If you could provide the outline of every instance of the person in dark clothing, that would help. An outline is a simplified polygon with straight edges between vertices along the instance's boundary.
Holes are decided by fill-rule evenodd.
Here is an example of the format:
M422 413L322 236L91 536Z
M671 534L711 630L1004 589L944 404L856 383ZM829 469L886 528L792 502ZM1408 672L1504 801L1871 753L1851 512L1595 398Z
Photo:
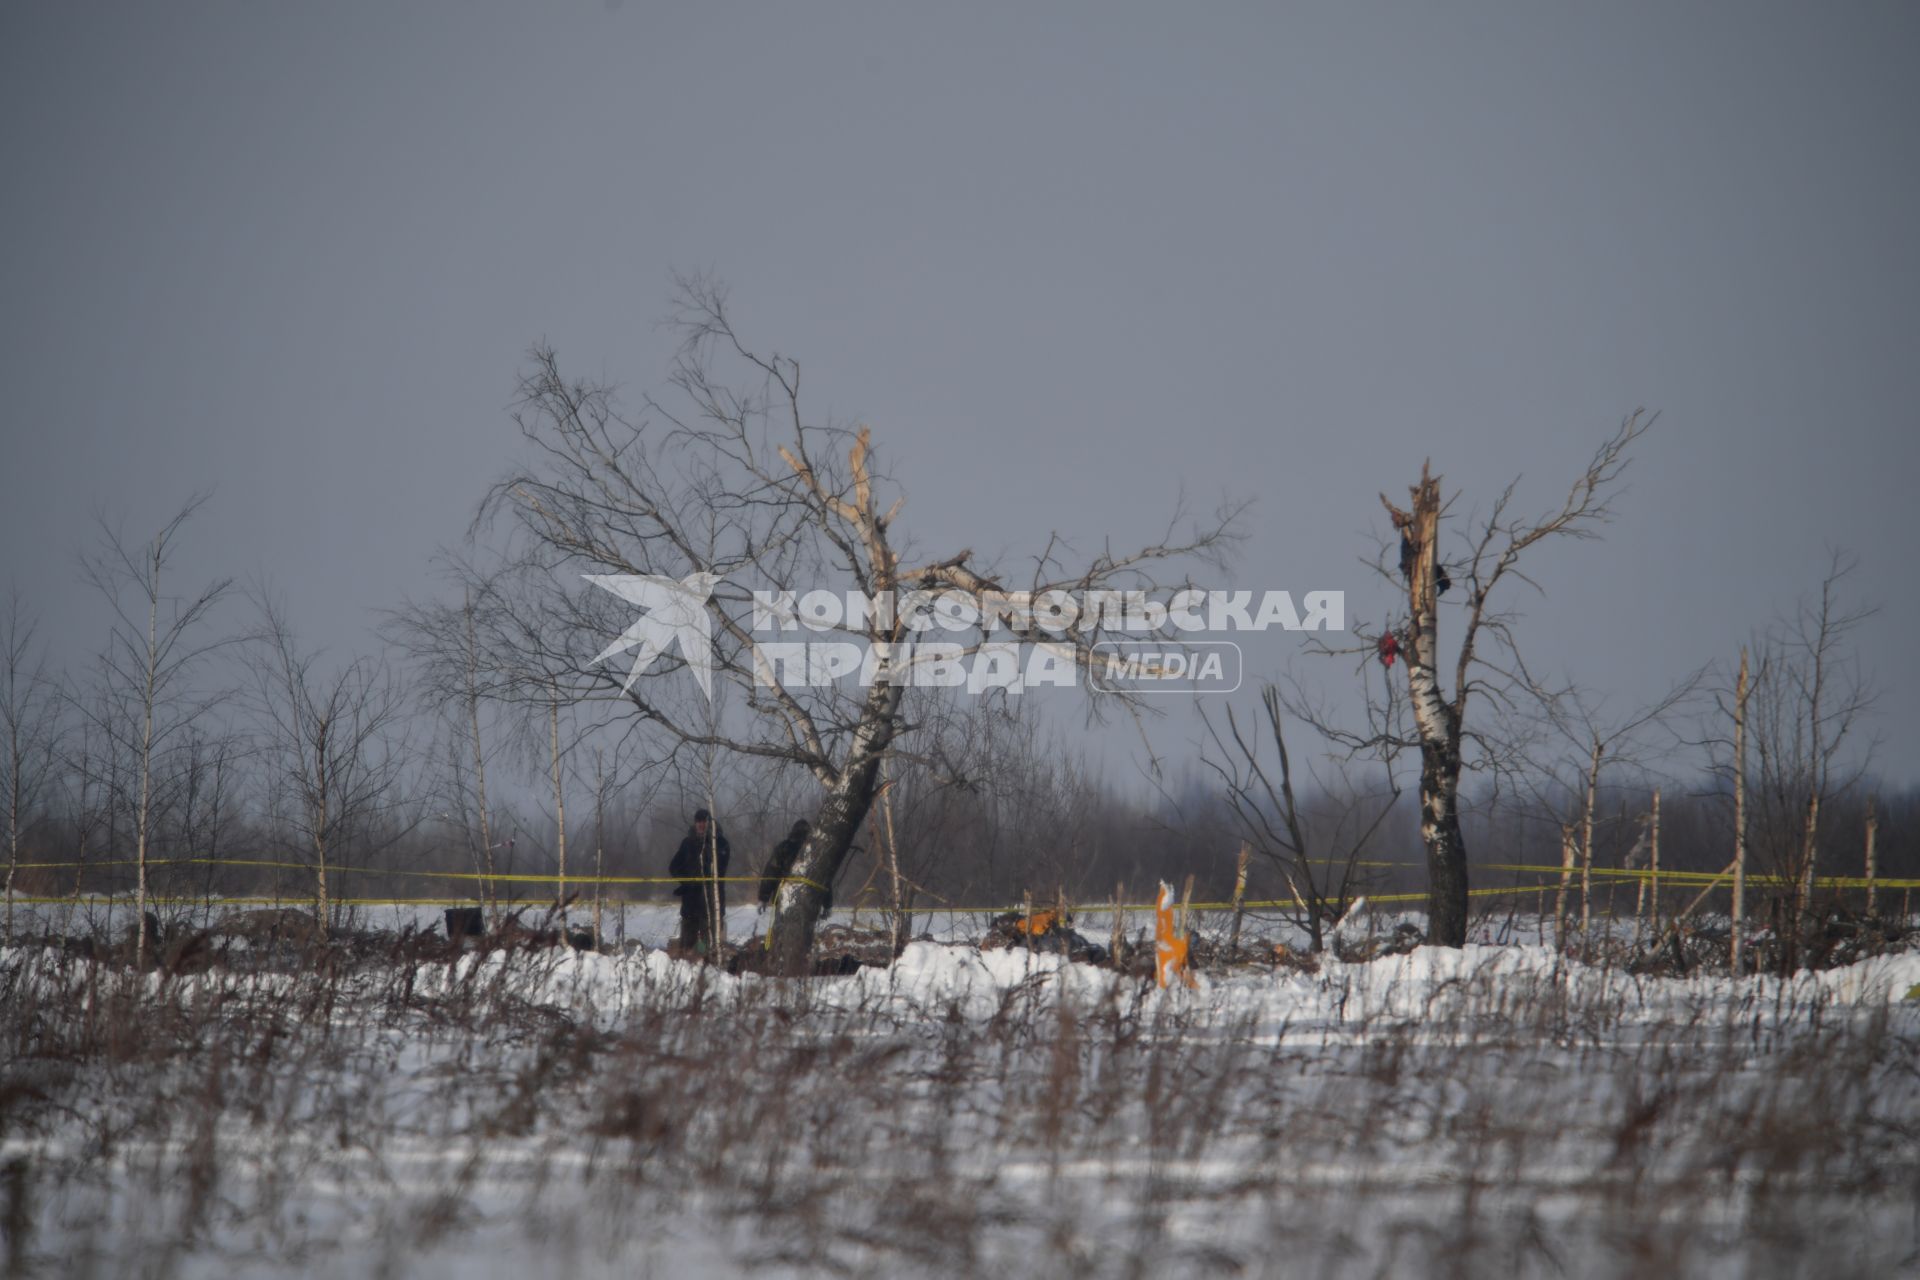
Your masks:
M769 906L782 881L789 876L812 830L809 822L803 818L794 823L786 839L775 846L762 873L758 888L758 901L762 909ZM832 887L828 884L823 891L822 917L832 911Z
M730 845L705 808L696 811L691 829L670 861L669 873L677 882L673 893L680 898L680 948L683 953L706 955L713 950L715 935L715 911L722 913L726 910L724 881L730 858Z

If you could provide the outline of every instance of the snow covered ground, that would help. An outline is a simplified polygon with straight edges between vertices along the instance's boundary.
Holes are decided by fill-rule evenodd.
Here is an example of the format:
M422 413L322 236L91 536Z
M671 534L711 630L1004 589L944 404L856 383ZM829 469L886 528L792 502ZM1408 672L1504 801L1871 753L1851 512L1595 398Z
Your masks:
M729 976L634 945L614 956L556 951L462 955L450 961L383 957L169 979L104 968L34 947L0 951L6 1066L0 1076L0 1207L14 1264L40 1275L997 1275L1531 1275L1884 1276L1920 1272L1920 998L1920 954L1791 979L1649 979L1571 964L1534 945L1424 949L1367 963L1224 974L1174 993L1048 955L922 941L889 969L801 982ZM657 947L673 924L669 908L644 908L625 919L627 942Z

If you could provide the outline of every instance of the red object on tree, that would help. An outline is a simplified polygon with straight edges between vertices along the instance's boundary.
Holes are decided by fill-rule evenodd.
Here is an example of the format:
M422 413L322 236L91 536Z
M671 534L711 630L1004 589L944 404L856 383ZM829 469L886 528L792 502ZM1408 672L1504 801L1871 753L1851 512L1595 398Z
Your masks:
M1381 636L1377 646L1381 663L1385 667L1391 667L1399 651L1398 641L1394 634L1390 632Z

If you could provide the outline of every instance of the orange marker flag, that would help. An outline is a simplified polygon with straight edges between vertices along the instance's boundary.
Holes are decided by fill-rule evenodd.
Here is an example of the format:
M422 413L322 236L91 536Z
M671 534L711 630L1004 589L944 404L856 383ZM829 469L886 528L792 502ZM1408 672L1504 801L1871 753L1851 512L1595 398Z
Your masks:
M1173 915L1174 890L1165 882L1161 882L1156 911L1156 974L1159 987L1166 988L1175 975L1189 988L1198 986L1188 967L1188 940L1175 934Z

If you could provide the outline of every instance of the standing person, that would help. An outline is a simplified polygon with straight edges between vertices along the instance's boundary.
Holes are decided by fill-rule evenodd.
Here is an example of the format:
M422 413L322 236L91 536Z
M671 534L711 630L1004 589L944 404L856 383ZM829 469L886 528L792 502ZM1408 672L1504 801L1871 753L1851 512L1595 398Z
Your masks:
M775 846L762 873L758 887L758 902L762 911L769 906L782 881L788 878L812 830L810 823L803 818L794 823L785 840ZM822 916L830 914L832 909L832 888L830 884L823 887Z
M715 912L725 912L725 887L722 879L726 874L730 857L730 845L706 809L696 811L692 826L670 862L669 873L677 882L673 893L680 898L681 925L679 943L682 954L705 955L712 950L715 937Z

